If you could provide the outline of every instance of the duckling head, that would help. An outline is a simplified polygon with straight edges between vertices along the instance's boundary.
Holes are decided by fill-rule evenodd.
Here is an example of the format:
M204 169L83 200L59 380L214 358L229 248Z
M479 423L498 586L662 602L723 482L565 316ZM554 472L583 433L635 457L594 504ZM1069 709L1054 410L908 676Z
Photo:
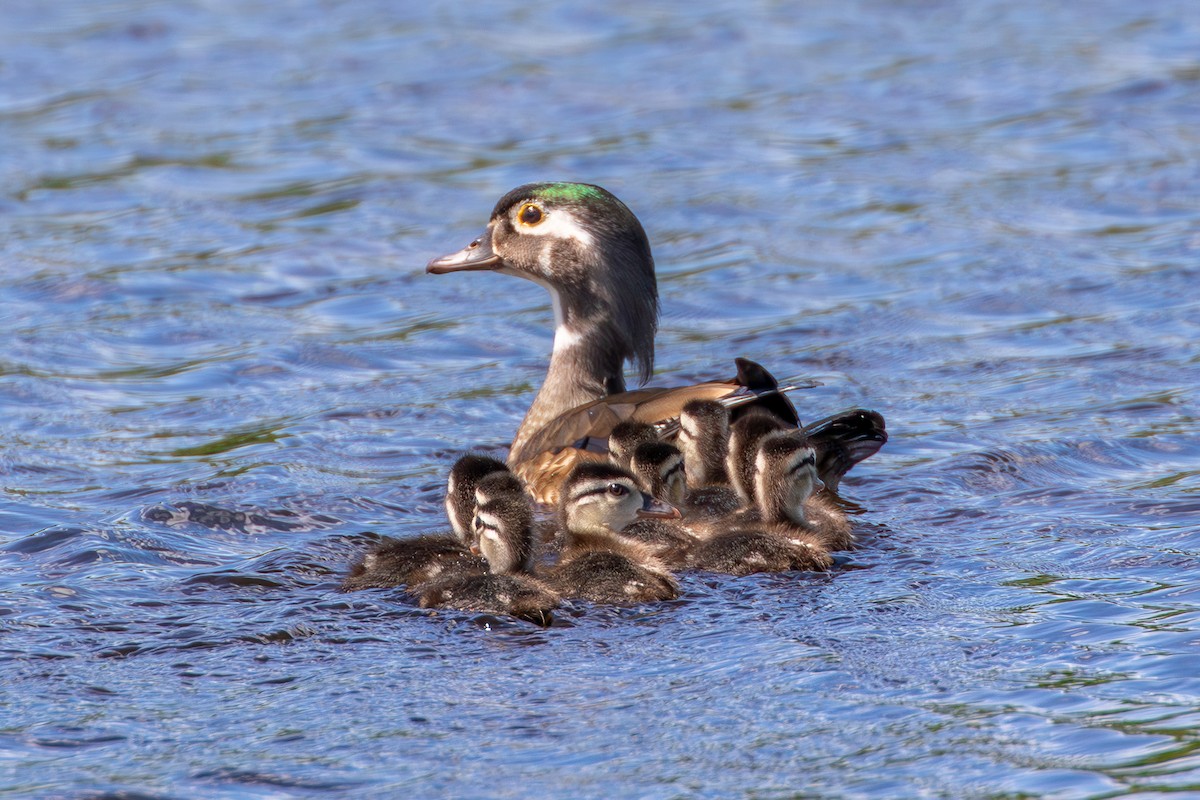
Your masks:
M461 251L431 260L426 271L435 274L463 271L488 270L525 278L545 287L551 293L556 323L555 350L566 348L586 338L619 363L630 359L638 368L642 383L652 374L658 300L653 260L647 234L634 214L612 194L597 185L558 182L527 184L512 190L497 202L485 231Z
M590 462L578 465L566 479L561 490L559 514L561 527L573 535L614 536L639 518L680 518L680 513L675 507L655 498L641 489L635 477L627 471L609 464Z
M637 447L631 459L630 470L638 479L643 489L655 497L666 501L678 507L685 502L688 484L684 458L678 447L665 442L654 441L643 443Z
M533 516L531 506L522 488L515 492L499 493L477 507L474 519L474 530L478 539L477 550L487 561L489 571L495 574L510 574L531 571L533 566Z
M634 420L624 420L616 425L609 434L607 443L609 455L613 463L622 468L629 469L631 460L634 452L641 444L658 441L658 436L654 427L650 424Z
M676 442L688 467L688 477L691 485L702 486L724 481L725 475L725 461L728 455L730 431L729 411L724 405L713 400L696 399L685 404L680 413L680 428L676 438Z
M475 507L481 506L493 500L503 498L524 498L524 483L513 473L507 469L491 472L479 480L475 487Z
M804 505L809 498L824 487L817 473L815 452L807 438L800 431L785 431L766 435L761 442L755 462L755 499L765 519L774 522L789 522L802 526L806 521Z
M784 430L784 424L779 418L767 411L757 408L751 408L731 426L728 449L727 469L730 482L744 503L755 503L755 481L756 459L760 444L767 435Z
M472 525L476 504L476 489L481 480L491 474L498 472L512 474L505 463L489 456L471 453L460 457L450 470L445 501L445 508L448 519L457 537L465 544L471 544L472 534Z

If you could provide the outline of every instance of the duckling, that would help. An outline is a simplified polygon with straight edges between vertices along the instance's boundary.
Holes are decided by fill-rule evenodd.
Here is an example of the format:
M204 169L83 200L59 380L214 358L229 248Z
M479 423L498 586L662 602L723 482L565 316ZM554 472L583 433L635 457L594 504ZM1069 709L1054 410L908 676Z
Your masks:
M817 474L817 458L811 442L802 432L768 434L763 440L756 458L755 489L757 509L762 521L788 537L798 532L815 536L827 550L844 550L853 547L854 538L850 524L844 513L821 491L823 484Z
M488 473L479 478L475 484L473 503L472 507L474 512L472 519L473 524L471 541L478 544L478 532L476 528L479 521L478 516L478 510L482 507L493 501L517 497L524 498L525 487L520 479L505 467L502 464L500 469Z
M455 533L462 542L470 543L473 519L476 505L475 491L479 481L489 474L499 472L511 474L506 464L500 460L484 455L471 453L461 457L456 461L449 474L445 505L446 514Z
M678 518L678 511L641 490L632 474L616 466L602 463L583 463L576 466L563 484L559 508L559 523L563 530L564 545L559 561L545 576L546 583L562 596L581 598L600 603L625 603L672 599L679 595L678 584L662 562L645 546L624 536L622 530L639 518Z
M644 490L659 500L664 500L678 507L684 503L687 493L687 483L683 458L678 448L665 442L654 441L640 444L633 453L630 470ZM647 518L637 520L620 531L623 537L637 541L647 546L653 554L669 567L684 565L687 552L697 540L681 519Z
M754 486L755 459L760 444L767 435L783 431L787 427L774 415L757 410L750 410L731 426L727 460L727 471L732 487L736 492L743 506L749 506L755 501Z
M431 260L425 269L432 274L486 270L525 278L549 289L556 329L548 373L514 438L508 462L540 502L553 502L566 475L579 461L598 460L589 443L607 436L615 425L626 418L655 423L674 419L688 400L699 398L727 401L741 397L766 405L790 427L798 426L798 416L775 379L759 365L740 359L736 378L671 389L645 389L627 392L622 368L625 361L633 362L643 383L652 373L659 305L653 258L648 238L638 219L620 200L599 186L576 183L537 183L516 187L497 202L485 232L461 251ZM865 458L865 448L852 451Z
M710 519L731 513L743 505L743 500L730 485L726 462L729 451L730 428L729 409L717 402L706 400L691 400L681 410L676 442L683 455L687 470L688 491L684 506L689 520Z
M469 549L473 543L471 525L474 515L476 486L491 473L499 472L515 478L504 463L488 457L469 454L458 459L450 471L445 506L452 528L451 534L429 534L407 539L384 537L354 565L340 587L340 591L353 591L370 588L385 588L427 582L442 574L476 571L482 568L483 561Z
M696 568L739 575L790 570L827 570L833 562L826 539L807 522L801 509L820 483L815 467L815 455L800 433L770 432L762 438L756 462L754 489L758 507L741 510L709 528L708 535L687 553L687 565Z
M478 506L474 520L474 529L478 539L477 549L486 562L486 571L452 574L415 588L419 605L424 608L448 608L456 610L505 614L546 626L552 622L552 610L560 604L559 596L533 577L533 516L529 501L520 483L503 486L502 475L492 474L481 480L476 494L487 497Z

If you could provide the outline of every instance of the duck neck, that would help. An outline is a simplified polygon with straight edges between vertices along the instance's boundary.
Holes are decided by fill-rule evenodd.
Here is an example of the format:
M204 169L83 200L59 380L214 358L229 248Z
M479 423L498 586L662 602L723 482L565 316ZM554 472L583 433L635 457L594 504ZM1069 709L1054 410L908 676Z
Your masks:
M579 406L625 390L622 362L633 357L628 335L620 331L597 298L581 295L568 304L556 288L547 286L552 297L556 326L553 350L546 378L517 431L509 456L509 464L517 463L536 454L525 452L531 438L546 425L563 413Z

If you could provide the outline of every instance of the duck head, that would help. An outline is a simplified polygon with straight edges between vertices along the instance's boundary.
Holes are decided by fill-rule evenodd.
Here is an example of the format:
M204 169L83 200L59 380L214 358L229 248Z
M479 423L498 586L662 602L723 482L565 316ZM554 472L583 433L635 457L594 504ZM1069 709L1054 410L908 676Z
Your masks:
M619 199L601 187L578 183L532 183L513 189L498 201L484 232L461 251L430 260L426 271L433 274L485 270L526 278L548 289L552 299L556 325L555 352L588 339L589 349L603 355L604 363L595 365L609 373L602 377L615 379L616 388L606 387L609 393L625 389L620 368L626 359L637 365L642 382L652 373L658 301L654 264L648 239L638 219Z
M652 425L635 420L624 420L616 425L608 435L607 446L610 460L615 464L625 469L630 469L632 457L637 448L644 443L654 442L658 441L658 434Z

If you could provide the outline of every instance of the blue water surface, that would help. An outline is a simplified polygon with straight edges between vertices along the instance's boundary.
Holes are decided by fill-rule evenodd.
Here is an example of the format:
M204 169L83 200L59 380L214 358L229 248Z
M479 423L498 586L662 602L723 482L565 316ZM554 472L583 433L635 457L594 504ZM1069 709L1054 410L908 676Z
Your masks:
M27 798L557 797L566 798L1149 798L1200 795L1200 9L1192 0L1046 4L1032 0L545 4L292 0L4 0L0 13L0 796ZM424 262L468 243L508 188L542 179L575 179L606 185L641 217L655 249L663 308L655 384L728 376L739 354L824 383L796 399L805 419L857 404L885 413L893 439L842 484L863 544L831 575L684 576L681 600L632 608L573 606L546 631L510 620L419 610L386 590L339 595L335 587L373 531L401 537L440 527L446 467L472 447L502 453L544 373L551 337L549 299L539 287L494 274L426 276Z

